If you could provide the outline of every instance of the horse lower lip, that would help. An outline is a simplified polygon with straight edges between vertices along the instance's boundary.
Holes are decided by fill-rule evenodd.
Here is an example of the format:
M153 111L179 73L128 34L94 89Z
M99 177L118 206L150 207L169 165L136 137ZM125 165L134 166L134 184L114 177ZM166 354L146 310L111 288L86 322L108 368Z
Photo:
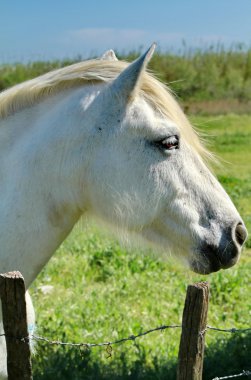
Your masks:
M191 269L196 273L200 274L205 275L215 272L220 271L218 270L222 269L222 266L220 262L217 257L212 257L214 258L204 264L202 264L197 261L192 262L191 265Z
M198 274L205 275L210 274L211 272L205 268L204 267L200 267L200 269L197 265L196 267L191 267L192 271Z
M222 269L222 265L221 264L218 260L214 260L214 261L210 263L210 273L220 271L218 270Z
M201 244L199 250L195 253L197 253L197 257L192 266L193 270L202 274L207 274L218 271L221 269L227 269L233 266L238 261L239 253L239 249L237 245L233 242L229 242L226 247L222 242L221 246L216 246L205 242ZM228 248L228 250L225 249Z
M239 255L227 262L226 264L222 265L222 269L228 269L235 265L237 263L239 256Z
M217 255L215 254L212 256L211 257L209 263L210 268L210 272L216 272L220 270L221 269L227 269L235 265L238 260L239 255L236 255L232 258L227 260L223 260L219 259Z
M191 264L191 268L195 273L202 274L206 275L211 273L216 272L222 269L227 269L235 265L238 260L238 258L235 258L231 260L227 263L226 264L222 264L217 257L213 257L215 258L211 258L211 261L208 261L207 265L203 265L198 263L199 262L192 262Z
M210 258L208 264L208 273L211 273L216 272L223 268L222 262L220 260L217 255L213 253Z

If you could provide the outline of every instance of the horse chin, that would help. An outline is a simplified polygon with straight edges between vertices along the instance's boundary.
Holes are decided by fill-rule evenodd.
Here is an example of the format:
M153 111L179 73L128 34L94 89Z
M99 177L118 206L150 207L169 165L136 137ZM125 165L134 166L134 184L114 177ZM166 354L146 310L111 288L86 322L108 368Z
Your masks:
M193 260L189 262L190 269L194 272L198 274L205 275L207 275L211 273L219 271L221 268L220 263L219 265L213 264L215 265L211 265L209 262L205 263L198 262L197 260Z
M235 258L231 260L226 264L224 265L216 258L214 258L214 260L201 261L195 260L191 260L189 263L190 269L194 272L200 274L205 275L216 272L222 269L224 269L222 270L228 269L236 264L239 258Z

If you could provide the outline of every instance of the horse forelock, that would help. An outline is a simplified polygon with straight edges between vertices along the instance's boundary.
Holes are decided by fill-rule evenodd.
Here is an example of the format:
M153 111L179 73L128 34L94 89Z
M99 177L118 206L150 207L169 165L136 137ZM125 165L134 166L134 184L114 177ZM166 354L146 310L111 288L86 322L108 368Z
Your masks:
M128 62L120 61L92 60L88 60L49 72L36 78L17 85L0 93L0 119L3 119L17 112L34 105L54 94L60 93L65 90L82 86L112 81L128 66ZM190 123L180 107L170 89L159 81L150 72L145 72L140 83L140 95L158 112L174 121L178 127L183 138L201 155L206 159L211 158L211 154L207 151L197 133Z

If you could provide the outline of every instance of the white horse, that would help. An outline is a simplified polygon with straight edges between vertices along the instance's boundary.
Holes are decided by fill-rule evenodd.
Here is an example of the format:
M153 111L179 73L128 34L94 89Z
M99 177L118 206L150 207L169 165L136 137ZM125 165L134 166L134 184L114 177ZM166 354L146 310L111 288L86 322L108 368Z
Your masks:
M75 64L52 72L14 87L0 94L0 261L0 273L18 269L23 275L28 288L30 285L78 220L82 214L93 215L120 231L127 231L165 252L172 251L186 260L194 271L205 274L230 267L236 263L247 234L244 224L229 197L205 164L209 155L168 89L144 70L154 51L154 45L143 55L131 64L119 61L111 50L100 60L92 60ZM2 336L0 346L2 359L0 365L1 380L6 378L5 340ZM29 324L34 325L34 314L32 305L28 298Z

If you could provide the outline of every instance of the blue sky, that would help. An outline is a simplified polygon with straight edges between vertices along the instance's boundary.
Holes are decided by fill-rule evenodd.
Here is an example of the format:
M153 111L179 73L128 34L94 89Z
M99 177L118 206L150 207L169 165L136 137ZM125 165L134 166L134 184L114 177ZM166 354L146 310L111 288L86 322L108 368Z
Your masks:
M0 5L1 22L0 27L0 62L29 61L69 57L73 58L80 54L85 58L100 54L107 49L112 48L124 52L141 47L147 47L155 40L159 47L162 51L172 48L173 50L180 48L184 39L189 47L208 46L212 43L221 42L228 46L239 41L251 47L251 0L128 0L124 1L120 0L71 0L67 1L49 0L38 1L24 0L1 0Z

